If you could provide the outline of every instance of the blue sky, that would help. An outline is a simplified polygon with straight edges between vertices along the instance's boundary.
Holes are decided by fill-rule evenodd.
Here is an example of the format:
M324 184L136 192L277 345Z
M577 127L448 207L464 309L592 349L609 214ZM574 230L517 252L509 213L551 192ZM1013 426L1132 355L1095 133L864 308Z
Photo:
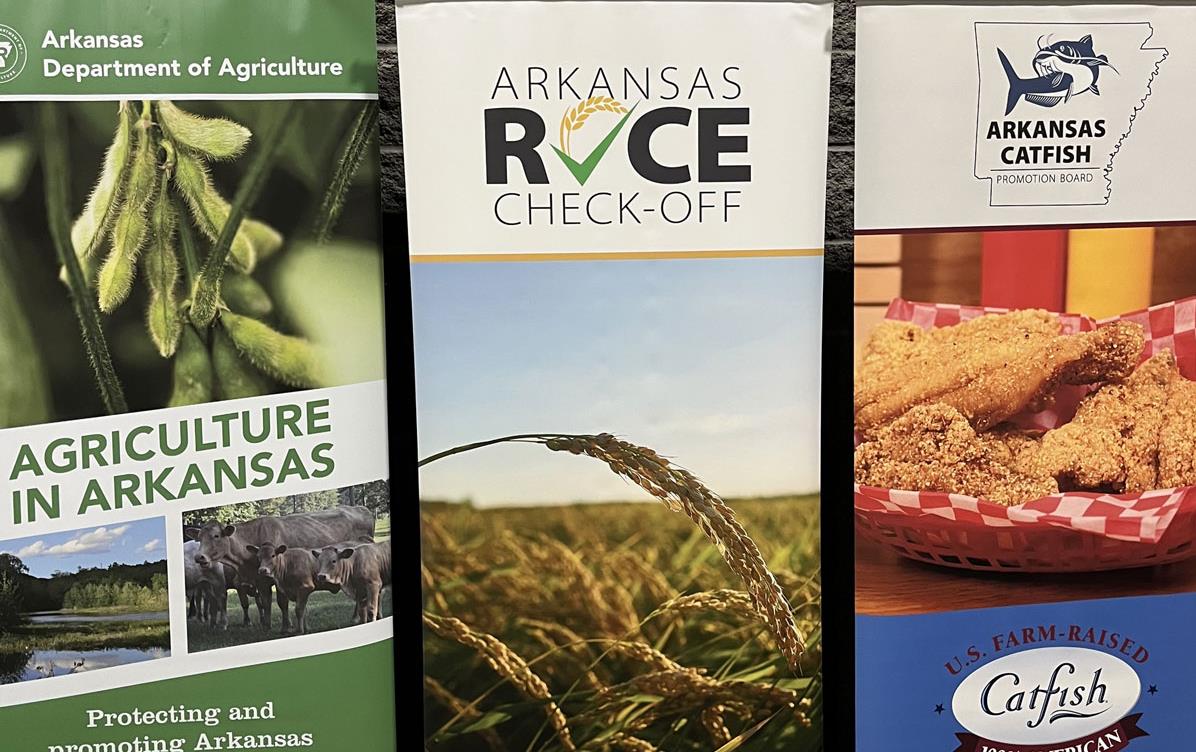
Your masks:
M522 432L593 433L607 431L671 456L725 497L816 491L819 487L821 258L510 263L416 264L412 266L420 457L467 442ZM647 498L594 460L553 453L539 446L500 445L441 460L420 470L421 496L426 499L471 499L480 505L549 503Z
M106 567L113 563L137 564L147 561L158 561L165 558L165 531L163 518L151 518L145 520L88 528L11 540L0 541L0 552L15 554L25 563L34 577L47 577L56 570L74 571L79 567Z

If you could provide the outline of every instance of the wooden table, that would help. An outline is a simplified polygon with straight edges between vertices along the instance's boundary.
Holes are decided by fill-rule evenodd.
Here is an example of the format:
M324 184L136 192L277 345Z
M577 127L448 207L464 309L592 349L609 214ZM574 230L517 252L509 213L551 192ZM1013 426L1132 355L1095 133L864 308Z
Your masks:
M1076 574L990 573L946 568L909 560L881 545L856 536L856 610L859 614L896 615L1062 601L1187 592L1196 592L1196 559L1159 567Z

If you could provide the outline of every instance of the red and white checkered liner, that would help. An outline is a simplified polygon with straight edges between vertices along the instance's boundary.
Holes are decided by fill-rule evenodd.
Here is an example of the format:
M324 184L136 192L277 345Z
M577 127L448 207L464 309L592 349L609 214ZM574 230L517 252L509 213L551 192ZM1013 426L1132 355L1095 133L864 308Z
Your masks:
M1162 546L1172 554L1162 558L1171 561L1195 553L1196 524L1187 524L1196 512L1196 487L1150 491L1138 494L1060 493L1009 507L958 494L893 490L856 485L855 507L861 531L896 548L903 555L953 566L983 569L1015 569L1021 566L994 566L991 560L1016 558L1018 552L998 543L1011 537L975 534L1007 532L1030 533L1054 530L1066 538L1099 538L1104 544L1078 546L1101 552L1101 563L1088 567L1073 555L1063 568L1074 571L1089 568L1111 569L1109 555L1115 551L1122 567L1161 562ZM1196 380L1196 296L1102 321L1068 313L1060 316L1065 333L1088 331L1114 320L1129 320L1143 325L1146 336L1143 360L1166 348L1174 351L1183 377ZM908 321L928 329L951 325L1005 309L919 303L896 299L890 304L886 319ZM1053 428L1069 420L1086 388L1078 387L1062 389L1051 410L1017 416L1014 421L1026 427ZM918 525L935 530L938 550L928 554ZM965 549L953 556L943 549L962 543ZM944 544L941 535L945 529L953 543ZM1077 547L1060 539L1061 549ZM1176 534L1165 536L1173 526ZM984 538L989 544L975 546ZM994 541L1001 551L991 550ZM1184 524L1174 524L1183 515ZM1039 563L1037 571L1048 568Z

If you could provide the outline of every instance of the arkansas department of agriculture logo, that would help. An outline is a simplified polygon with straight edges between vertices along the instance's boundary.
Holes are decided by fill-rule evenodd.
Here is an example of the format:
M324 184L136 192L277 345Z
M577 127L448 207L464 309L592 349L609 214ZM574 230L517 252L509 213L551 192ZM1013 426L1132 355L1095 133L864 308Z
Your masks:
M23 39L14 29L0 23L0 84L6 83L17 77L24 69L27 59L27 48Z

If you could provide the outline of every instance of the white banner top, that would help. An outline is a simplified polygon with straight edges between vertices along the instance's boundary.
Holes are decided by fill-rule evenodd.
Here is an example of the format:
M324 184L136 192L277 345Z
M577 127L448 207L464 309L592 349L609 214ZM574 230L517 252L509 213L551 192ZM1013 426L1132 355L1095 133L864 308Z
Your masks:
M1196 50L1189 41L1196 31L1196 5L1149 5L905 4L869 2L858 8L856 227L861 232L926 229L1151 224L1196 221L1196 192L1190 187L1196 154L1189 144L1196 122L1191 93L1196 85Z
M413 260L468 260L477 258L639 255L759 255L821 249L823 242L831 21L831 3L726 2L628 3L582 2L448 3L403 6L397 11L411 252Z

